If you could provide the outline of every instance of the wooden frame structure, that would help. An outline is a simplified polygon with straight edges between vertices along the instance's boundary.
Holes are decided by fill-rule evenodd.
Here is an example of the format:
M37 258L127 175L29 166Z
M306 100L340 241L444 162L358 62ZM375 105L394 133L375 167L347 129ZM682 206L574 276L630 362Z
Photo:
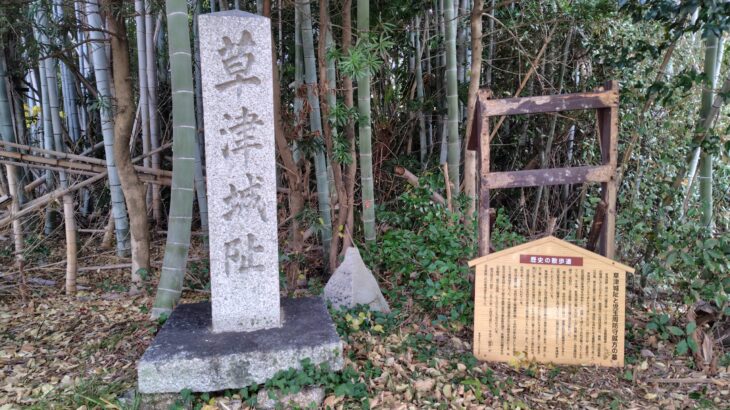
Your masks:
M571 184L590 182L601 183L602 188L601 193L602 199L607 205L607 212L601 228L599 253L613 260L615 248L615 227L617 188L617 163L619 88L617 81L610 81L594 92L544 96L498 99L490 99L492 92L488 89L480 89L475 108L474 124L468 148L478 152L479 201L478 219L479 241L479 257L489 254L490 232L489 214L490 204L490 193L491 189ZM601 165L500 172L490 172L490 139L489 117L528 114L547 113L588 109L595 109L597 113L598 130L600 135Z

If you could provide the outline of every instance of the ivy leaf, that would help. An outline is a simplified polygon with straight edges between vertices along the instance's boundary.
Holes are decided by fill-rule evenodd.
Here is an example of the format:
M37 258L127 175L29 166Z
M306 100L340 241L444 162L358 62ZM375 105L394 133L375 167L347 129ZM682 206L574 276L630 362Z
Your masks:
M633 381L633 374L631 370L626 370L624 374L623 373L623 378L628 381Z
M678 343L676 347L676 350L677 354L682 355L686 354L688 350L688 344L686 339L684 339Z
M686 329L685 332L688 336L694 333L697 327L696 322L692 321L686 325Z
M692 351L694 353L698 352L699 348L696 342L693 338L688 338L687 340L686 338L687 344Z
M685 335L684 331L680 328L675 326L670 326L666 329L673 335L678 336L683 336Z

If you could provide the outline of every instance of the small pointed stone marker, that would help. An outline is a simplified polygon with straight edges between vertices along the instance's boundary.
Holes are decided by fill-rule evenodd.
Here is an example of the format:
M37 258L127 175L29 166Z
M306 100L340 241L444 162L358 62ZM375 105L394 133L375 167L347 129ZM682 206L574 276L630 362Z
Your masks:
M323 301L317 298L280 299L277 232L272 64L270 19L236 10L199 15L202 85L205 132L210 244L211 302L181 305L176 308L138 364L138 386L141 393L178 392L186 388L197 392L240 388L265 381L281 370L300 367L301 360L306 358L315 364L327 362L332 370L343 368L342 345Z
M360 304L369 306L371 310L386 313L390 312L389 305L383 296L376 279L365 264L356 248L351 247L346 250L344 259L324 288L324 300L331 302L334 307L341 309L348 309Z

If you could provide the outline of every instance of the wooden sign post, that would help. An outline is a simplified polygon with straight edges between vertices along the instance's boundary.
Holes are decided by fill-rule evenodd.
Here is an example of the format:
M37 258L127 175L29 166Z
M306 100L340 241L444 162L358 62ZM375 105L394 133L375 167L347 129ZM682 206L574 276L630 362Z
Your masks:
M602 200L607 206L601 229L599 248L601 254L612 260L614 256L614 248L617 185L616 181L618 126L619 89L617 81L609 81L597 91L573 94L500 99L491 99L491 92L488 88L480 90L475 108L475 120L468 148L478 151L479 181L479 208L478 212L479 244L479 256L489 254L490 230L489 216L490 204L490 190L495 189L583 183L588 182L601 183ZM490 132L489 117L528 114L547 113L587 109L595 109L597 113L598 128L600 136L601 165L560 168L497 172L490 172L490 143L493 136Z
M624 340L626 272L635 272L632 268L551 236L471 260L468 266L476 268L473 354L480 360L509 362L518 358L558 364L624 366Z

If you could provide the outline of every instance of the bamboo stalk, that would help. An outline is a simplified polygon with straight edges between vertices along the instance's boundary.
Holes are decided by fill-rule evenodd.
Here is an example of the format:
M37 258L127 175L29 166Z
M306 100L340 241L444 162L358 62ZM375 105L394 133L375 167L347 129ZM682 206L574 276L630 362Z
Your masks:
M166 4L169 52L170 58L173 112L173 141L174 185L171 190L171 197L168 221L168 233L165 247L164 260L151 317L156 318L163 314L170 313L180 298L189 249L193 202L194 172L194 149L196 129L192 64L188 18L187 2L180 0L166 0Z
M115 137L111 108L103 107L99 111L105 154L109 176L109 187L112 200L112 209L114 213L115 231L117 243L117 256L126 256L131 248L128 216L115 159L113 146ZM114 95L113 89L114 85L110 78L109 58L106 52L106 39L103 30L103 24L99 10L98 0L87 0L85 4L87 23L87 31L90 42L90 52L93 62L93 69L100 100L111 101Z

